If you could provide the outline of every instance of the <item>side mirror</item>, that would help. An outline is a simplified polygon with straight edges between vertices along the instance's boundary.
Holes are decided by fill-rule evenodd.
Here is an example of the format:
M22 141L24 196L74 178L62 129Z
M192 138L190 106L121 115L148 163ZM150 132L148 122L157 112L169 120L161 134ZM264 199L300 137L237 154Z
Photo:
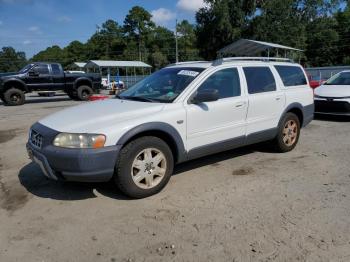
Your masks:
M34 70L30 70L28 73L28 75L33 77L38 76L39 76L39 73Z
M219 100L219 94L217 89L205 89L197 92L197 94L192 98L191 102L195 104L198 104L206 102L210 102Z

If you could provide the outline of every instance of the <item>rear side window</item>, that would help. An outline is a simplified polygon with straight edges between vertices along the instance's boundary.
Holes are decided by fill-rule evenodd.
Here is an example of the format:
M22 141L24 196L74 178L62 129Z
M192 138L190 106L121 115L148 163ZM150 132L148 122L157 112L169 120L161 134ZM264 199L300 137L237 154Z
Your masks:
M219 94L219 99L238 96L242 95L241 94L240 80L239 76L238 71L236 68L227 68L229 69L224 69L216 72L214 73L205 80L198 89L199 90L213 89L217 89Z
M275 67L281 78L283 82L285 87L293 86L306 85L307 83L305 76L301 68L300 67L292 66L275 66Z
M40 64L42 65L36 65L35 67L35 71L39 73L40 74L49 74L49 72L48 65Z
M249 94L253 94L266 92L275 91L276 89L276 83L270 68L266 67L245 67L243 68L247 82Z
M60 68L58 64L51 64L52 72L54 75L60 75L61 73L61 72Z

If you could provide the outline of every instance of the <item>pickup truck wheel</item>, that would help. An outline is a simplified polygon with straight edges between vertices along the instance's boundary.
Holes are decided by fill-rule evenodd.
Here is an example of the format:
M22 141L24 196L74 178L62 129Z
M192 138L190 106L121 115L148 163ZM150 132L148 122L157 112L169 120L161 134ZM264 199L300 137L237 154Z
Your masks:
M77 96L79 100L83 101L87 101L89 98L93 93L93 91L91 87L84 85L80 86L79 86L77 90Z
M25 101L25 95L23 91L19 89L15 88L11 88L4 92L4 101L6 105L13 106L23 105Z
M6 104L4 96L4 94L0 94L0 100L3 101L4 104Z
M278 129L278 133L274 141L275 147L277 151L282 153L287 152L288 152L294 149L299 139L300 133L300 122L298 117L293 113L287 113L282 120Z
M173 169L174 162L172 153L168 145L162 140L156 137L147 136L139 138L126 145L121 151L116 164L115 183L122 192L132 198L144 198L157 193L163 189L170 179Z

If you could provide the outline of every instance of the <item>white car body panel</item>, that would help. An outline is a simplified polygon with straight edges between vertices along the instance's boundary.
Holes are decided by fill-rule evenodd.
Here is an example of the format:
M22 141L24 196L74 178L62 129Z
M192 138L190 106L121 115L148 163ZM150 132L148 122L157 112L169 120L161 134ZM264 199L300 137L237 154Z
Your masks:
M216 66L209 63L196 63L185 65L176 65L172 67L201 67L206 68L176 99L173 103L152 103L114 99L87 103L58 112L39 121L41 124L60 132L75 133L85 133L104 134L107 138L105 146L114 146L123 135L133 128L146 123L158 122L168 124L177 130L182 139L186 151L203 146L259 132L277 127L284 110L293 103L297 103L303 106L312 105L313 101L312 89L308 85L295 87L284 87L280 77L272 65L291 65L301 67L297 64L283 63L249 62L234 62ZM202 82L215 71L230 67L238 68L241 84L241 96L222 99L200 105L188 104L188 100ZM243 66L269 66L275 78L277 87L276 91L251 95L248 94L246 81L242 70Z
M350 85L323 85L315 89L315 95L317 95L323 97L330 97L339 98L346 97L350 97Z

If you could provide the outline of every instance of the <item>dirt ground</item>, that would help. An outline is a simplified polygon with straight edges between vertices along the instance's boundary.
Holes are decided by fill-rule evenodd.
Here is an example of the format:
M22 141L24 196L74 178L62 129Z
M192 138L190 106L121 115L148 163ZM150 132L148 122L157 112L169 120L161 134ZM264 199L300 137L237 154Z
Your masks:
M98 184L64 183L47 180L36 164L31 164L26 155L25 144L29 127L42 117L71 105L79 104L62 97L51 99L36 99L21 107L7 107L0 105L0 261L152 261L345 261L350 261L350 171L349 166L350 144L350 119L338 118L322 118L314 121L302 131L300 142L294 151L286 154L276 154L265 145L251 146L199 159L178 166L168 186L159 194L143 200L131 200L125 197L110 183Z

